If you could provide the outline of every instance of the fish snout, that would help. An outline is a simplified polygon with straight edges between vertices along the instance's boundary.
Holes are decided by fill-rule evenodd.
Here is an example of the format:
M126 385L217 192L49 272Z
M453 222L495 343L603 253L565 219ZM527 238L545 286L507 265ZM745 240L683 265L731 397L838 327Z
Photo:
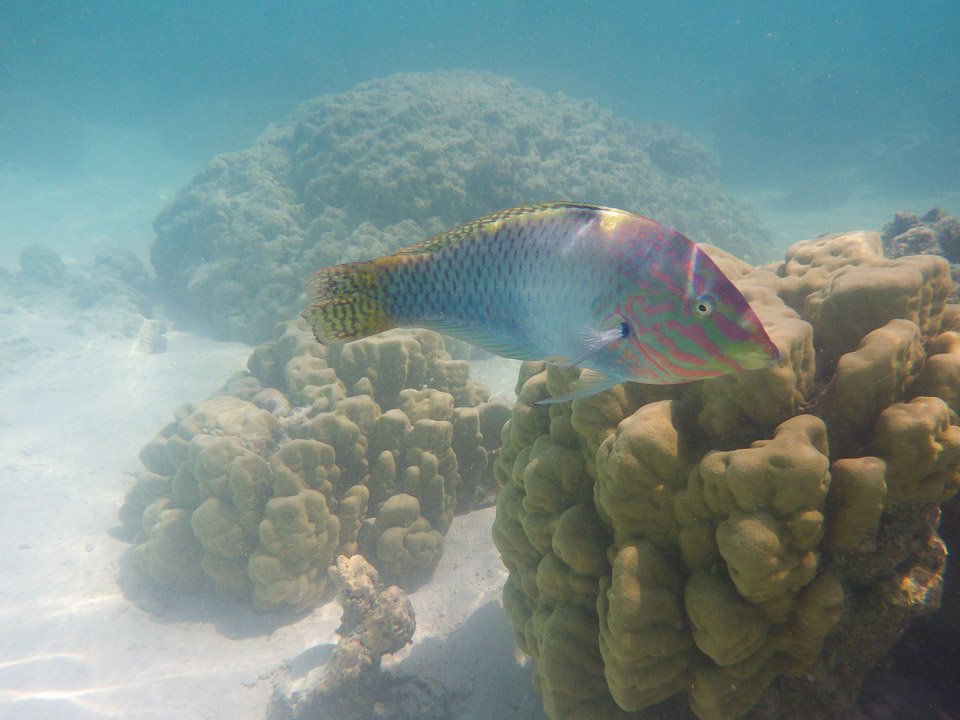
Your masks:
M775 344L768 338L763 339L749 344L742 352L737 354L736 360L744 370L756 370L768 368L776 364L781 358L779 350Z

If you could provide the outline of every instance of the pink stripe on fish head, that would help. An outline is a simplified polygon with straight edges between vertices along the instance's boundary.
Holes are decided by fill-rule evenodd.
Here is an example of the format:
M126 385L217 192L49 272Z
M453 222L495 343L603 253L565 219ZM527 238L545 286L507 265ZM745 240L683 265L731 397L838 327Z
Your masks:
M779 360L779 351L768 335L761 321L742 293L722 271L711 257L699 247L695 247L691 260L688 285L691 297L712 296L715 300L715 311L711 319L716 333L709 333L717 338L717 344L732 343L755 346L756 350L767 356L769 365ZM752 357L751 362L755 365L757 357Z
M714 377L732 372L769 366L780 357L756 314L743 296L709 256L678 232L650 221L637 223L634 236L624 241L629 250L626 255L632 262L631 272L637 279L632 295L621 299L616 311L632 327L632 336L618 347L623 372L643 382L670 383Z

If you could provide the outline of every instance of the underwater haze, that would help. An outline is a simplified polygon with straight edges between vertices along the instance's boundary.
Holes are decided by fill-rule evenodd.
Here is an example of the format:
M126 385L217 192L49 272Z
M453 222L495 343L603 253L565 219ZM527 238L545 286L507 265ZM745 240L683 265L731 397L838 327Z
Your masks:
M960 720L960 567L949 550L960 542L960 2L733 2L441 2L69 2L0 0L0 720L369 720L609 720ZM357 326L387 327L389 314L365 295L367 260L388 255L411 308L422 300L470 313L500 291L483 332L398 327L365 338ZM564 286L537 242L600 223L608 240L629 225L644 231L610 253L579 256ZM621 272L634 273L657 302L629 289L614 327L577 304ZM312 302L314 328L350 326L352 342L321 345L300 313ZM406 255L395 251L497 210L546 203L495 215ZM469 252L423 277L420 262L458 242ZM590 379L626 343L616 358L632 371ZM619 381L631 377L711 379L658 385ZM565 360L541 358L529 345L564 348ZM451 284L474 297L447 304ZM501 230L519 245L500 253Z
M906 5L898 2L803 3L516 3L167 3L155 6L127 3L5 3L0 9L3 35L0 86L3 97L0 167L66 177L98 163L150 180L181 179L186 170L175 158L198 164L215 153L245 148L268 123L286 115L298 102L396 72L462 68L491 70L538 88L593 99L639 122L664 121L696 135L719 151L724 179L735 187L771 190L792 209L818 209L872 192L907 197L955 192L960 184L960 55L957 36L960 8L954 3L933 0ZM121 129L151 134L159 143L119 158L98 154L103 132L116 138Z

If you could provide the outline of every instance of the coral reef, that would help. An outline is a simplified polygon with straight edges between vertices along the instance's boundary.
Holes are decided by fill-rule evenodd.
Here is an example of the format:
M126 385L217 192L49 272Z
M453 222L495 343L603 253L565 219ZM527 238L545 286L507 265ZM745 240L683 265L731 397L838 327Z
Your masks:
M645 214L672 225L698 241L712 242L758 262L766 236L753 214L723 194L716 183L717 157L690 137L664 125L640 126L592 102L545 94L492 74L462 71L398 75L360 85L351 91L305 102L287 118L267 129L251 149L214 158L155 220L157 237L150 253L159 283L172 307L199 320L219 336L253 342L266 340L275 321L299 311L304 269L378 256L494 210L535 201L567 199L605 204Z
M897 212L893 221L883 227L882 238L886 254L894 258L911 254L933 254L945 256L951 263L960 263L960 221L938 208L933 208L921 217L909 212Z
M936 256L883 257L878 233L854 232L795 243L780 263L760 268L707 248L754 306L783 357L773 368L683 386L655 387L627 384L588 398L544 407L535 401L564 393L579 371L525 362L518 381L518 397L494 472L503 486L493 535L509 574L503 597L520 648L534 660L534 680L551 719L655 717L659 706L670 716L704 720L840 719L855 702L863 676L892 648L911 620L938 608L947 551L937 532L940 508L960 487L960 334L960 306L945 303L952 287L947 262Z
M458 509L464 510L491 496L494 486L490 464L499 449L501 428L511 413L508 405L488 401L489 391L470 380L466 361L449 359L441 336L428 331L394 331L324 351L301 320L278 325L275 339L257 347L248 360L249 372L237 374L214 397L179 409L174 419L139 453L144 466L119 513L123 523L135 536L133 563L162 585L198 590L212 586L229 595L251 598L258 608L299 612L322 602L328 587L328 568L338 554L364 554L390 582L413 583L433 569L443 552L442 538Z
M45 298L61 308L65 303L80 315L103 304L114 309L118 307L132 313L138 313L150 317L153 309L149 276L141 260L131 252L109 249L96 256L92 263L69 265L54 251L39 245L28 245L20 251L20 272L13 279L10 288L18 299L33 304Z
M897 212L893 221L883 227L882 239L886 254L893 258L913 254L929 254L945 256L951 264L951 273L954 283L953 302L960 302L956 294L956 288L960 282L960 221L936 207L919 217L909 212Z
M0 268L0 367L11 371L29 357L43 355L49 347L56 346L58 334L84 335L101 332L118 341L132 341L135 350L152 353L161 352L166 348L165 323L155 318L150 280L143 264L134 253L117 250L105 250L90 261L65 262L56 251L38 245L28 245L20 250L19 271L13 272ZM43 311L60 325L57 331L39 332L35 316Z

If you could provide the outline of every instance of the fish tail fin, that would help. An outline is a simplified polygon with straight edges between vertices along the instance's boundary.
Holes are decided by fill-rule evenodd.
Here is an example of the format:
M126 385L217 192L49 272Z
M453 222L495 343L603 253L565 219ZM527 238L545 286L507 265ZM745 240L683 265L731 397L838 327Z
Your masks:
M323 344L356 340L394 327L384 309L382 288L378 280L378 273L384 269L375 261L368 261L344 264L320 269L310 274L307 285L307 293L310 305L302 314L312 328L316 339Z

